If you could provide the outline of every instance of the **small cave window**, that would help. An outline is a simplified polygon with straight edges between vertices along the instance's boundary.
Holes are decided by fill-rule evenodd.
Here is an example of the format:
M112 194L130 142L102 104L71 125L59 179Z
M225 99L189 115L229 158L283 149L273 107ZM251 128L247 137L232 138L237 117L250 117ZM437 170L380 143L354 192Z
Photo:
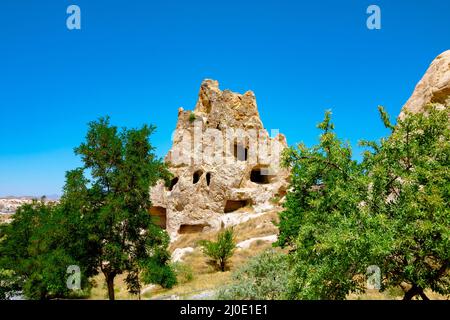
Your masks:
M250 180L255 183L260 184L267 184L271 183L275 175L271 175L268 167L262 167L256 166L258 167L253 168L250 175Z
M193 184L196 184L200 179L203 173L203 171L202 170L198 170L194 172L193 177Z
M207 224L182 224L179 229L178 232L178 234L187 234L198 233L202 232L204 228L208 226Z
M178 183L179 179L180 178L176 177L171 180L168 190L169 188L169 191L172 191L173 187Z
M248 149L244 146L241 144L236 143L234 144L233 153L235 158L240 161L246 161L248 157Z
M153 219L154 224L158 225L159 226L163 229L166 229L166 220L167 222L166 208L159 206L152 206L149 210L150 216L155 219Z
M227 200L224 208L224 212L226 213L233 212L241 208L251 205L251 200L247 199L243 200Z
M209 172L207 173L206 174L206 180L208 187L210 185L211 179L211 173Z

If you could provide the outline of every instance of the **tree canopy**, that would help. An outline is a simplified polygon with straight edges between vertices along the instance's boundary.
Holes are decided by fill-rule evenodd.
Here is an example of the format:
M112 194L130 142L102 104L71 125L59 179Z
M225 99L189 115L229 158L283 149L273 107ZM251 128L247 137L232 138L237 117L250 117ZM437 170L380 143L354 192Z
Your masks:
M350 146L338 139L334 131L330 112L326 113L324 121L318 126L322 131L318 145L308 148L303 144L287 149L284 155L284 165L292 170L291 190L287 195L284 211L280 213L280 233L277 245L290 247L291 276L289 284L290 299L345 299L350 292L360 292L366 289L367 269L375 265L381 269L380 290L399 285L405 290L405 300L418 295L427 300L424 290L429 289L447 295L450 291L449 263L450 259L450 208L449 203L450 169L450 138L448 121L449 107L441 110L429 106L426 114L409 114L395 125L391 124L385 111L380 107L381 118L386 127L391 131L390 135L379 142L362 141L361 145L372 148L365 152L363 162L353 160Z
M63 195L59 204L55 205L38 202L21 207L15 215L12 224L1 227L0 240L0 287L4 288L3 298L12 290L22 291L26 297L33 299L44 299L63 296L67 296L71 293L66 284L68 266L75 265L80 268L82 283L87 289L89 277L102 272L107 283L109 299L114 299L114 280L117 275L126 274L125 281L131 294L140 294L141 283L157 283L170 288L177 280L169 263L170 255L167 250L169 242L168 234L153 222L148 210L151 205L149 195L150 188L160 179L168 180L171 176L163 162L155 156L149 138L155 128L151 126L144 126L139 129L120 129L110 124L109 118L101 118L90 123L85 141L74 152L82 158L84 166L67 172Z

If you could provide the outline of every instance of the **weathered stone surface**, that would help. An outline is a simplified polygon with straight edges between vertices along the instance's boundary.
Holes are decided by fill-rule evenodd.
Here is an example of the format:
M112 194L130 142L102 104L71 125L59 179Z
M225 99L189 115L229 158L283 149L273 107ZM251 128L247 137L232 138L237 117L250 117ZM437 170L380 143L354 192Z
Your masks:
M413 113L424 112L424 106L431 103L442 106L446 104L450 104L450 49L441 54L433 61L423 77L417 85L412 95L403 107L399 118L404 118L405 110Z
M228 220L227 215L247 210L239 207L251 208L251 211L259 212L272 209L271 199L275 196L283 197L288 186L289 171L279 167L280 153L287 145L284 135L277 134L273 137L265 130L259 116L255 95L250 90L244 94L234 93L228 90L221 91L217 81L205 80L201 85L198 101L193 111L185 111L182 107L178 111L178 120L173 137L173 145L165 159L169 164L169 168L174 176L173 184L168 188L161 182L151 190L151 202L160 217L164 207L166 215L166 228L173 239L178 233L199 232L205 230L220 228Z

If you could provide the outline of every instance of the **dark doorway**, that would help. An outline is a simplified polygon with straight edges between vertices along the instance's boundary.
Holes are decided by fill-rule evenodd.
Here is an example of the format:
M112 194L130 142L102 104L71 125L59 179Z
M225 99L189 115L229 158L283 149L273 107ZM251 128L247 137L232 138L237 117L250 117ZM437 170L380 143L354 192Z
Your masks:
M245 200L227 200L225 205L224 212L227 213L235 211L246 206L251 205L251 201L247 199Z
M172 179L169 186L169 191L172 191L173 187L178 183L179 179L180 178L176 177Z
M235 158L240 161L246 161L248 157L248 149L242 145L240 144L235 143L234 146L233 153Z
M166 229L166 223L167 219L166 212L166 208L159 206L152 206L149 210L149 212L152 218L154 218L153 221L156 225L160 226L162 229Z
M269 174L269 169L266 167L258 167L260 166L253 168L250 175L250 180L255 183L262 184L267 184L271 183L274 177L274 176Z
M189 234L202 232L203 230L207 225L205 224L182 224L179 229L178 232L180 234Z
M196 170L198 171L194 172L193 177L193 184L195 184L199 181L201 176L202 176L203 172L202 170Z

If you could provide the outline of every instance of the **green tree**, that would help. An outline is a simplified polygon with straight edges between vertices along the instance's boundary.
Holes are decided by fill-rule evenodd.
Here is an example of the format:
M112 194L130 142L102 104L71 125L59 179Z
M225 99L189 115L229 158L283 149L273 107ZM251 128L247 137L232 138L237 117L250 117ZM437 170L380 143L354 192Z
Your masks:
M103 118L90 123L85 142L75 149L76 154L80 155L85 166L70 173L65 195L70 203L75 203L75 207L81 207L83 225L86 229L91 244L90 251L96 262L92 265L101 271L105 277L109 299L114 300L114 280L117 275L125 273L128 290L132 293L140 293L141 280L145 283L157 283L170 288L177 280L169 264L170 256L167 250L169 238L166 232L152 222L148 209L151 204L149 198L149 189L160 179L169 179L170 175L163 162L154 155L154 149L148 140L155 128L151 126L144 126L140 129L124 130L119 131L117 127L110 125L108 118ZM87 169L91 179L86 179L83 173Z
M217 241L203 240L198 242L202 247L203 252L211 259L210 263L217 267L222 272L226 270L227 263L229 259L233 255L235 248L236 244L234 238L234 232L232 228L228 228L218 233L217 237Z
M285 150L282 163L291 169L291 190L287 195L284 211L280 213L279 234L278 245L291 247L291 255L293 276L290 282L290 298L299 299L343 299L349 291L354 291L360 288L360 283L351 276L363 272L364 265L356 248L360 245L358 237L361 228L358 224L359 204L363 200L365 188L364 179L360 165L352 159L352 152L349 145L340 141L334 132L334 126L331 122L331 112L327 110L324 121L317 126L322 130L319 145L308 148L303 144Z
M401 286L405 291L404 299L411 299L417 295L424 299L428 299L424 292L426 288L442 294L450 293L450 169L450 131L449 122L450 106L440 110L431 105L425 108L426 113L408 114L394 126L390 123L389 118L384 110L380 108L384 125L391 130L391 134L379 143L363 142L363 145L370 146L373 150L365 153L364 166L370 177L370 185L368 189L367 208L379 219L378 240L382 249L377 259L377 263L382 270L386 287Z
M67 267L74 264L80 267L83 288L89 289L89 278L100 271L104 274L108 289L109 298L114 300L114 280L117 275L125 273L127 286L130 293L140 294L141 283L158 283L165 287L172 287L177 280L169 262L170 256L167 250L169 238L166 232L154 224L148 212L150 206L149 193L150 187L160 179L169 179L170 175L162 161L155 157L148 138L155 128L146 126L136 130L119 130L109 124L109 118L103 118L98 121L90 123L85 143L76 148L76 153L82 157L84 167L67 172L63 195L59 204L47 204L42 201L35 201L31 204L20 207L11 224L0 227L0 298L7 298L12 292L22 291L28 299L47 299L61 297L69 297L75 294L67 286Z
M7 294L0 298L7 298L7 296L20 291L29 299L48 299L62 297L68 297L78 294L85 294L86 292L73 292L66 285L68 275L67 268L72 265L78 265L81 270L81 283L84 288L89 289L88 278L93 272L84 268L83 260L86 256L84 239L78 226L77 215L73 215L69 212L62 211L62 206L35 200L30 204L22 205L15 214L12 223L1 227L0 235L2 239L0 246L0 269L3 269L3 274L8 276L7 281L0 282L0 286Z
M381 270L381 289L404 285L406 300L418 295L426 299L424 291L426 287L443 294L449 293L450 230L449 195L449 144L448 107L444 110L429 109L427 114L410 115L393 126L384 110L380 109L383 122L392 131L391 135L380 142L363 142L362 145L372 147L372 152L367 151L362 164L352 160L350 147L339 140L334 133L328 112L319 127L322 131L319 144L311 148L302 145L286 150L283 163L292 169L292 190L288 193L285 209L280 215L280 234L278 245L290 247L291 276L289 286L289 298L310 299L345 299L348 293L366 290L365 272L370 265L378 265Z

